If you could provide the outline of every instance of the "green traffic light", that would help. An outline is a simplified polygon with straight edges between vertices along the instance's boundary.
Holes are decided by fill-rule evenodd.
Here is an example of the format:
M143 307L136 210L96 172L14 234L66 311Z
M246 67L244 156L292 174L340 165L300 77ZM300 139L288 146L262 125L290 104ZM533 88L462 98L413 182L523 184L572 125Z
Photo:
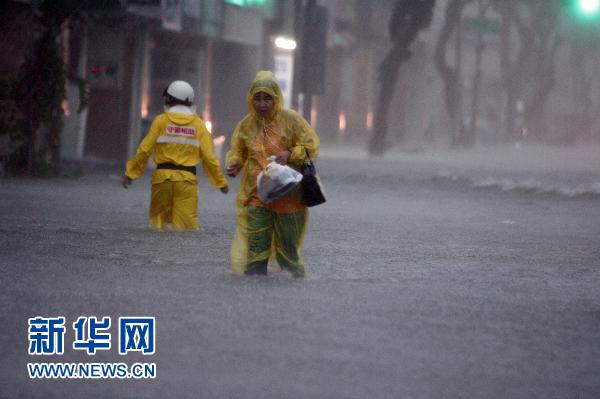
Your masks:
M600 0L578 0L577 4L579 9L583 14L591 16L597 14L600 10Z

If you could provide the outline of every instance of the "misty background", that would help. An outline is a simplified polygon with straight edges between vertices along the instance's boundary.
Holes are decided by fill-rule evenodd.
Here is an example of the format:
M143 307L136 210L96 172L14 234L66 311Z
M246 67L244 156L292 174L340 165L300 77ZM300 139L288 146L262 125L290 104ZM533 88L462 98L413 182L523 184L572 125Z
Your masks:
M369 156L451 149L514 148L535 144L554 147L597 146L600 139L600 76L600 14L596 0L505 0L305 1L275 0L67 1L4 1L0 45L6 55L0 62L1 87L0 148L3 170L12 173L42 174L59 171L62 161L84 161L120 165L135 152L153 117L162 111L162 91L172 80L183 79L195 88L197 112L205 119L220 154L224 153L236 122L246 114L245 93L255 73L261 69L272 69L279 79L287 105L301 112L313 125L323 141L324 152L333 147L363 148Z

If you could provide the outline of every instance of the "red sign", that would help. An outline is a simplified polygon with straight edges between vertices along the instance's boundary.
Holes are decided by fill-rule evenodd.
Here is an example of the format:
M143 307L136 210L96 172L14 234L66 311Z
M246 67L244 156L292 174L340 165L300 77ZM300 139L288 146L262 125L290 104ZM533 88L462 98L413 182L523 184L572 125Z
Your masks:
M167 134L182 136L190 137L194 137L196 135L196 131L195 129L191 127L179 126L168 125L166 129Z

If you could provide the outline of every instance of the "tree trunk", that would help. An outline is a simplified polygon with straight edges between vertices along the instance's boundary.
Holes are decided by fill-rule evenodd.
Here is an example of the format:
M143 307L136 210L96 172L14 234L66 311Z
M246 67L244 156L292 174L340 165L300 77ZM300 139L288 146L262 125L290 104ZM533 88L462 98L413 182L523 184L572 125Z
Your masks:
M436 47L434 57L435 66L444 83L444 96L446 108L451 124L451 146L460 145L464 137L465 131L462 120L462 88L460 82L460 62L461 44L459 28L463 8L468 0L451 0L447 6L444 25L440 33ZM457 62L453 69L448 65L446 57L446 51L450 38L455 31L457 31L456 54Z
M391 37L394 44L392 49L379 66L379 92L375 112L373 133L368 147L369 155L378 156L382 155L386 147L385 138L387 133L389 108L393 97L395 88L398 80L399 66L410 58L410 47L420 31L428 26L432 19L435 0L398 0L395 5L389 28Z
M577 42L572 44L570 58L572 78L573 92L575 103L575 126L577 133L587 138L591 137L593 124L593 116L592 109L593 103L591 91L593 87L591 76L586 72L586 63L589 58L588 54L580 43Z
M395 88L398 80L399 70L401 63L409 58L409 53L401 48L396 47L388 55L380 65L379 74L379 79L380 87L376 105L377 113L374 122L373 134L369 146L369 153L372 155L382 155L385 148L385 139L388 127L388 118L389 110L393 97Z
M506 141L510 142L521 139L521 135L538 139L543 138L546 132L545 111L545 106L555 85L554 72L554 60L557 49L561 42L557 35L558 17L558 4L551 1L534 0L525 4L529 11L529 19L526 23L515 7L515 0L497 0L495 4L502 17L501 54L502 77L503 85L506 94L505 123L505 135ZM517 29L520 47L515 62L510 60L510 45L511 27L514 23ZM523 114L519 127L516 120L518 117L516 107L518 100L523 102Z
M517 121L517 119L522 119L520 113L517 109L518 102L522 101L523 93L523 89L527 79L527 67L531 54L530 44L533 39L531 31L523 22L515 7L515 0L499 0L496 4L498 11L501 15L501 39L500 56L502 83L506 98L504 110L504 142L511 143L521 138L521 131L523 127L523 121ZM516 25L520 41L519 49L515 62L511 58L511 47L512 25Z
M482 67L481 69L483 51L485 50L484 34L483 30L479 30L477 34L476 54L475 63L475 72L473 80L471 99L470 122L468 132L465 143L465 145L471 147L475 145L479 114L479 105L480 87L482 75ZM484 19L490 3L484 5L484 0L479 0L479 10L478 17L480 21Z
M530 59L531 65L530 69L532 74L530 79L532 87L531 94L527 101L525 112L525 118L526 126L536 140L544 140L547 136L547 126L545 118L545 107L556 84L554 62L556 53L562 41L556 30L559 24L558 9L551 4L539 1L530 4L532 21L534 28L533 52L534 56Z
M37 142L36 144L37 132L33 121L34 117L30 108L26 111L27 119L26 123L27 147L26 173L29 177L34 175L35 159L36 150Z

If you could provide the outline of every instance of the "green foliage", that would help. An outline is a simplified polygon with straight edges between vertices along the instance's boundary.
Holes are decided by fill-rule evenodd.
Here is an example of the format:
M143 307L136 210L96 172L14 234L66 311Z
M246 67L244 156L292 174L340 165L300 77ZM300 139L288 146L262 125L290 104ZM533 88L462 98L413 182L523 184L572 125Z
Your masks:
M47 0L33 2L32 9L37 18L39 32L23 65L18 74L2 82L11 101L6 101L13 107L12 118L0 117L0 127L2 131L8 130L11 135L12 152L9 158L7 167L15 172L26 171L30 174L46 174L50 171L58 171L59 162L60 134L63 123L62 103L66 96L65 86L66 74L60 44L58 40L62 24L79 9L80 2L72 0ZM45 135L39 143L39 132L43 127Z
M77 83L79 95L79 104L77 112L80 113L87 107L89 103L90 91L90 85L89 81L83 78L76 77L71 80Z
M7 74L7 75L0 76L0 135L8 134L12 138L22 125L23 120L21 111L20 113L14 98L14 89L16 78L14 75Z
M15 100L15 85L18 78L14 75L5 75L0 78L0 135L8 135L9 139L9 143L8 154L4 153L2 155L3 168L10 172L22 170L26 170L27 166L27 147L26 120L24 114Z
M24 106L35 127L42 123L49 124L57 113L65 96L65 73L59 45L56 40L56 35L54 31L48 30L37 40L29 57L25 63L18 78L14 93L16 99L20 105Z

